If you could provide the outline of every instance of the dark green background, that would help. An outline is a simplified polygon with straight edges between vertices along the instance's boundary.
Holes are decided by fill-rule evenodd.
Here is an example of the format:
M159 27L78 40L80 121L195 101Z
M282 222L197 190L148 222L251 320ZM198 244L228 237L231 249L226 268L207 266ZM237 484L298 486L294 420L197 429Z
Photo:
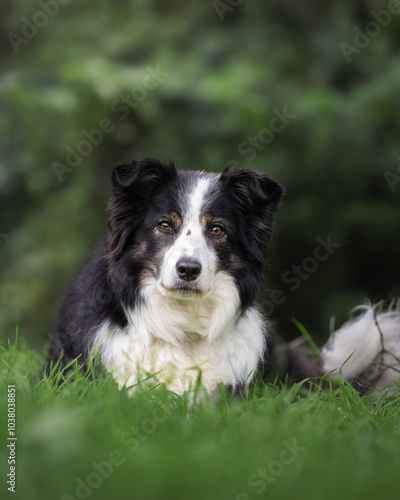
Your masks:
M0 5L0 104L0 169L1 299L0 326L2 338L13 337L16 324L32 346L43 346L47 343L65 288L106 226L104 209L109 193L109 174L116 161L148 156L174 160L179 167L219 172L231 160L281 179L288 192L278 219L279 227L275 265L270 271L269 288L281 290L286 302L274 308L273 316L288 339L297 335L292 316L301 321L320 342L327 337L330 315L345 320L348 310L368 297L375 301L399 294L400 216L400 182L390 189L384 172L399 176L400 154L400 14L392 15L386 24L347 61L340 44L354 44L355 27L364 32L375 11L387 8L388 1L245 1L226 11L221 21L212 1L116 1L104 0L68 1L33 37L13 50L9 32L20 36L27 21L44 21L37 13L44 9L36 2L17 0ZM313 254L318 239L329 236L341 246L294 292L282 280L282 274ZM53 162L65 163L67 145L74 149L84 139L83 130L92 131L107 117L114 128L60 183L53 169ZM249 163L249 154L241 154L240 144L269 126L275 110L285 108L296 117ZM143 83L148 67L169 73L123 120L112 103Z

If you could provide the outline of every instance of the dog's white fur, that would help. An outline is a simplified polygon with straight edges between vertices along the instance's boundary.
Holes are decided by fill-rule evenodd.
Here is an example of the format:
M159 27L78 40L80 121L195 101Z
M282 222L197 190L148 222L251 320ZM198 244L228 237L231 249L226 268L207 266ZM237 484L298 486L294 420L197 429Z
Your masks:
M157 280L153 278L148 278L143 282L142 294L145 305L126 311L129 322L132 328L138 329L141 338L150 346L151 334L175 346L181 346L186 340L207 339L209 345L228 331L233 329L238 317L240 301L237 288L229 274L223 271L219 271L215 274L213 290L202 297L178 297L159 293Z
M351 380L364 372L371 363L375 363L377 368L378 380L374 381L374 388L380 388L391 384L400 378L400 312L393 307L386 312L376 313L377 306L364 305L355 309L363 312L360 315L345 324L333 334L321 352L323 363L323 371L331 374L331 378L338 378L341 372L346 379Z
M170 298L158 297L150 304L131 311L129 315L129 326L124 330L113 328L107 323L101 326L97 334L95 343L99 349L102 360L108 371L112 372L120 388L133 386L150 375L154 375L156 380L166 383L169 389L179 394L193 387L198 375L198 368L202 373L202 384L211 395L216 390L219 383L236 388L243 380L251 381L265 348L265 331L264 320L255 307L250 308L235 324L232 318L232 307L235 300L230 294L228 304L221 300L217 300L214 307L208 301L203 304L193 302L191 307L180 308L180 304L172 304ZM162 306L156 316L157 304Z

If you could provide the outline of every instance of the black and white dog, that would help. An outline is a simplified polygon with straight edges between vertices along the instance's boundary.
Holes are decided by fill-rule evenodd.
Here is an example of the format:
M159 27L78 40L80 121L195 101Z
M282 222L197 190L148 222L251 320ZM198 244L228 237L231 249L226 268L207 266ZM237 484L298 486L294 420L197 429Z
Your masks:
M221 383L234 389L250 382L265 358L270 335L268 323L255 303L261 291L273 232L273 219L284 190L279 183L254 170L226 168L220 175L200 172L178 171L172 163L165 164L153 159L145 159L115 166L112 175L113 195L109 205L109 233L96 249L78 274L62 305L49 357L53 362L61 358L63 367L76 357L83 366L94 352L98 352L104 365L113 375L120 387L131 387L152 375L176 393L182 393L193 385L201 369L202 383L209 393L213 393ZM345 365L349 378L354 378L366 370L382 350L382 331L386 349L400 355L400 314L393 310L376 316L374 308L368 307L363 315L336 333L322 352L323 362L315 375L337 370L352 353L352 360ZM379 376L385 384L399 375L393 369L389 377Z

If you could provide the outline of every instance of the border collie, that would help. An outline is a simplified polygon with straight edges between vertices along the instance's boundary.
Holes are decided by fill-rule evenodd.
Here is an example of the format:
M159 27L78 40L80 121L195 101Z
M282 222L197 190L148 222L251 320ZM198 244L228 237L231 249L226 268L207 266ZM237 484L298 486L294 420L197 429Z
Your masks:
M169 389L180 394L192 387L201 371L201 382L209 393L215 392L219 383L234 389L250 383L257 370L265 360L271 335L269 324L255 304L261 291L272 239L274 217L283 193L283 187L276 181L254 170L228 167L220 174L176 170L173 163L163 163L151 158L116 165L112 174L112 197L109 204L109 232L80 271L62 304L48 360L53 363L60 358L63 368L76 358L83 367L96 351L107 369L112 373L120 388L134 386L150 377L166 384ZM351 380L365 371L382 350L382 334L396 356L400 356L400 314L392 310L377 316L370 306L362 316L335 334L323 351L321 365L311 376L338 369L354 353L347 375ZM289 352L297 352L293 344Z

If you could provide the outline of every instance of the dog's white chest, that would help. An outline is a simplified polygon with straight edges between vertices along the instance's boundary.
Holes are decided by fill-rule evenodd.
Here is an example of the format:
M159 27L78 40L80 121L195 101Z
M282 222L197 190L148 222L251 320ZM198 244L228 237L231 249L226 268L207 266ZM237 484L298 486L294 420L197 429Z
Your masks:
M114 328L109 323L102 325L97 334L95 344L99 349L102 360L108 371L112 372L115 379L120 387L130 387L145 379L164 382L170 390L180 394L189 389L196 381L200 369L202 374L202 383L209 393L215 391L219 383L235 387L241 384L250 382L257 368L265 347L265 331L263 318L256 308L250 308L239 320L213 339L206 336L202 337L195 332L197 322L193 321L193 332L189 331L184 339L173 343L154 335L151 331L146 331L146 323L142 321L139 329L132 324L123 330ZM158 326L162 331L162 323Z

